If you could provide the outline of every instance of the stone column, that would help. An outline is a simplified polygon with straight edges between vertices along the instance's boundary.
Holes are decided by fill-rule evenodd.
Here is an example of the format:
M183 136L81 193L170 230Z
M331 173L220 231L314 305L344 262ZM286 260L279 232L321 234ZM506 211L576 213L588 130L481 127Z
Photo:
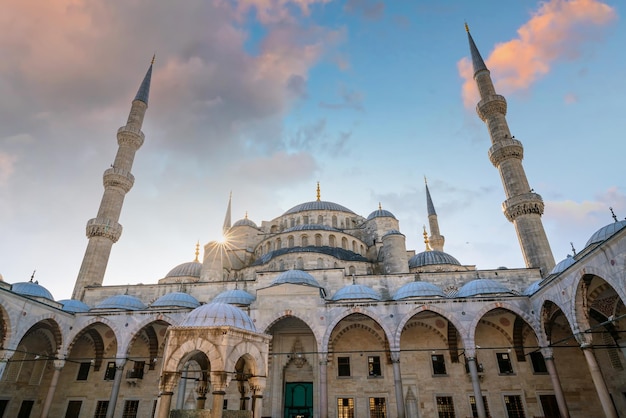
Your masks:
M619 418L613 404L607 387L598 364L591 343L582 343L581 347L589 368L592 379L600 400L604 413L607 418Z
M185 366L180 379L180 383L178 389L178 394L176 402L176 410L180 410L184 409L185 397L188 374L189 365L188 362Z
M319 367L320 365L319 374L319 414L320 418L328 418L328 400L327 379L327 375L328 353L319 353Z
M163 372L161 376L159 387L159 397L157 403L157 410L155 418L169 418L171 402L173 394L173 390L180 377L180 373L174 372Z
M239 409L242 410L247 410L248 406L248 400L251 399L247 396L248 392L248 384L247 380L240 380L236 383L238 384L238 388L240 395L240 402Z
M49 411L56 389L60 373L65 364L65 360L54 360L54 370L49 388L42 409L41 418L47 418Z
M124 358L122 359L116 359L116 372L111 393L108 407L106 415L106 418L113 418L120 387L123 376L125 363L128 359Z
M405 418L405 408L404 401L402 380L401 376L400 361L400 351L391 351L390 354L392 365L394 377L395 396L396 400L397 408L397 418Z
M261 377L256 376L250 378L249 381L250 387L252 391L252 404L253 418L261 418L262 414L263 404L262 405L263 397L263 393L265 389L266 383L266 377Z
M476 407L479 418L487 418L481 390L480 383L476 361L475 354L473 353L468 353L466 350L466 360L469 370L474 393Z
M551 379L556 398L560 413L561 418L568 418L570 417L568 408L565 399L563 391L557 371L553 356L551 350L542 350L542 352L546 365L549 374Z
M229 380L226 372L222 371L211 372L211 383L213 400L212 401L212 405L211 418L222 418L223 404L225 394L225 390L228 385Z

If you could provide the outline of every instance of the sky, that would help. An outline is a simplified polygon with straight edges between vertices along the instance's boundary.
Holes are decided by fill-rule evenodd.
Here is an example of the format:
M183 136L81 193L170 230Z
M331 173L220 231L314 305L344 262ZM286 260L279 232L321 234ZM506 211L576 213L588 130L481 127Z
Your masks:
M525 145L524 166L531 186L545 201L544 225L557 263L574 249L580 252L593 232L612 221L609 206L621 220L626 216L626 181L624 166L626 121L623 104L626 70L624 4L616 0L407 1L349 0L190 0L184 2L100 0L3 0L0 29L0 275L10 284L35 279L58 299L69 298L87 245L85 223L96 215L103 192L102 177L117 152L116 130L126 122L131 103L155 52L150 100L143 128L146 138L134 161L135 186L126 196L120 220L125 230L112 252L103 284L155 283L177 265L194 259L195 244L219 239L231 190L233 222L247 216L257 224L274 219L297 204L314 200L319 180L322 200L338 203L365 217L380 205L398 218L409 249L424 251L422 228L427 222L424 180L426 176L448 252L462 263L482 269L525 267L514 228L502 215L503 190L500 177L486 155L491 144L486 126L478 119L465 21L490 70L498 92L507 98L510 132Z

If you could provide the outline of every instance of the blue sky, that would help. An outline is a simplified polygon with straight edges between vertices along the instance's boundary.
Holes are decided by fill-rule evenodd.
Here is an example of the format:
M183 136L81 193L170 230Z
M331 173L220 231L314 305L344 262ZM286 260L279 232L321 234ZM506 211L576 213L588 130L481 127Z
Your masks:
M181 5L143 0L133 2L65 0L43 5L39 2L10 0L0 20L5 32L0 41L4 56L0 69L0 272L9 283L24 281L37 269L36 279L60 300L70 295L87 242L83 232L86 221L95 216L102 194L101 175L115 157L117 128L125 123L131 102L153 54L157 53L148 112L143 129L147 137L134 162L135 185L126 198L120 221L125 230L113 249L104 284L154 283L176 265L193 259L196 240L204 244L219 237L230 190L233 194L233 219L271 220L297 204L315 199L316 181L321 183L322 199L339 203L366 217L381 204L397 216L409 249L423 250L422 225L427 224L423 176L427 176L447 251L463 263L485 268L524 266L514 229L501 213L503 191L497 171L488 160L489 135L463 91L462 60L470 54L463 24L467 21L500 93L508 99L508 126L525 147L524 166L531 185L546 201L544 224L557 262L570 252L570 241L580 251L591 233L611 221L609 205L622 220L626 215L623 155L625 75L623 5L616 1L576 0L481 2L445 1L297 0L188 1Z

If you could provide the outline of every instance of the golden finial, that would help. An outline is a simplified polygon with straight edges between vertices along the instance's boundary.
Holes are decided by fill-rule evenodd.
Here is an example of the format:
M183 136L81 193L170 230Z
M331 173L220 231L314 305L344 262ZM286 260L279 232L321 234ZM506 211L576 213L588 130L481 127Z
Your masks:
M248 211L246 211L245 214L245 219L248 219Z
M151 65L153 65L155 61L156 55L157 54L153 54L153 57L151 61Z
M317 201L321 201L320 183L318 180L317 184L316 197Z
M195 251L195 262L199 262L199 250L200 244L199 246L199 241L197 241Z
M425 242L426 251L431 251L432 249L429 244L428 233L427 233L425 225L424 224L423 228L424 244Z
M469 32L469 27L467 23L468 22L465 22L465 26L466 32L470 33Z
M380 202L379 201L379 205L378 209L381 210L382 210L382 206Z

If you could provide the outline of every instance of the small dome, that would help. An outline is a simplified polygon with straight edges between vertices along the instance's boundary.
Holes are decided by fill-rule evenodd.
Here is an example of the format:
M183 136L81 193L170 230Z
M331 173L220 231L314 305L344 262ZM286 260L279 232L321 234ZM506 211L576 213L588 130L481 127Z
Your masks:
M396 292L393 298L395 300L400 300L405 298L414 297L434 297L432 296L446 297L445 292L437 286L431 283L420 281L414 281L416 282L411 282L404 285Z
M481 295L491 294L512 293L510 289L495 281L490 279L476 279L467 283L460 288L456 296L457 297L471 297Z
M258 226L251 220L246 217L246 218L238 220L231 226L234 227L247 226L255 228L258 228Z
M388 231L382 236L382 240L383 239L386 237L393 235L398 235L405 236L400 231L393 229L392 229Z
M202 266L202 263L195 261L184 263L175 267L167 273L166 278L175 277L193 277L200 278Z
M604 241L626 226L626 220L621 220L623 221L614 222L603 227L596 231L590 238L587 242L585 246L586 247L592 244L602 242Z
M386 210L382 209L377 209L379 210L374 211L368 215L367 220L371 220L375 218L384 217L389 217L395 219L397 218L390 212Z
M174 307L193 308L197 308L200 304L197 299L190 295L186 293L182 292L171 292L160 297L149 306L153 308L158 307Z
M232 290L228 290L221 293L213 299L213 302L217 302L238 305L249 305L257 298L249 293L243 290L237 289Z
M297 270L288 270L278 275L271 283L271 285L277 285L286 283L304 285L311 286L319 288L321 287L315 278L311 275L301 270Z
M115 295L105 299L93 308L91 309L111 309L132 310L130 311L139 310L144 310L148 307L140 300L134 296L126 295Z
M227 303L213 302L201 306L188 313L186 317L182 322L180 326L185 327L210 327L229 326L253 332L257 331L250 317L244 311Z
M576 261L572 256L568 254L566 258L561 261L551 270L550 274L557 274L562 272L576 262Z
M283 216L285 215L297 213L305 211L335 211L346 212L354 215L354 212L338 204L331 202L317 200L315 201L303 203L293 207L284 213Z
M364 285L352 284L353 285L346 286L339 290L334 295L331 300L335 301L344 300L359 299L363 299L382 300L381 296L373 289L369 287Z
M298 225L284 230L283 233L299 231L316 230L324 230L329 231L340 232L340 230L336 228L334 228L330 226L318 224L305 224L301 225Z
M72 299L66 299L64 300L59 300L58 303L62 304L62 310L69 312L75 313L80 312L87 312L91 309L88 305L81 301Z
M539 290L542 280L538 280L534 282L523 291L523 295L530 296Z
M440 251L433 250L419 253L413 256L409 261L409 267L414 268L429 265L437 265L444 264L457 265L461 265L457 259L450 255L444 252Z
M40 285L36 282L32 282L24 282L16 283L12 284L11 290L16 293L26 296L45 298L45 299L54 300L53 296L47 289Z

